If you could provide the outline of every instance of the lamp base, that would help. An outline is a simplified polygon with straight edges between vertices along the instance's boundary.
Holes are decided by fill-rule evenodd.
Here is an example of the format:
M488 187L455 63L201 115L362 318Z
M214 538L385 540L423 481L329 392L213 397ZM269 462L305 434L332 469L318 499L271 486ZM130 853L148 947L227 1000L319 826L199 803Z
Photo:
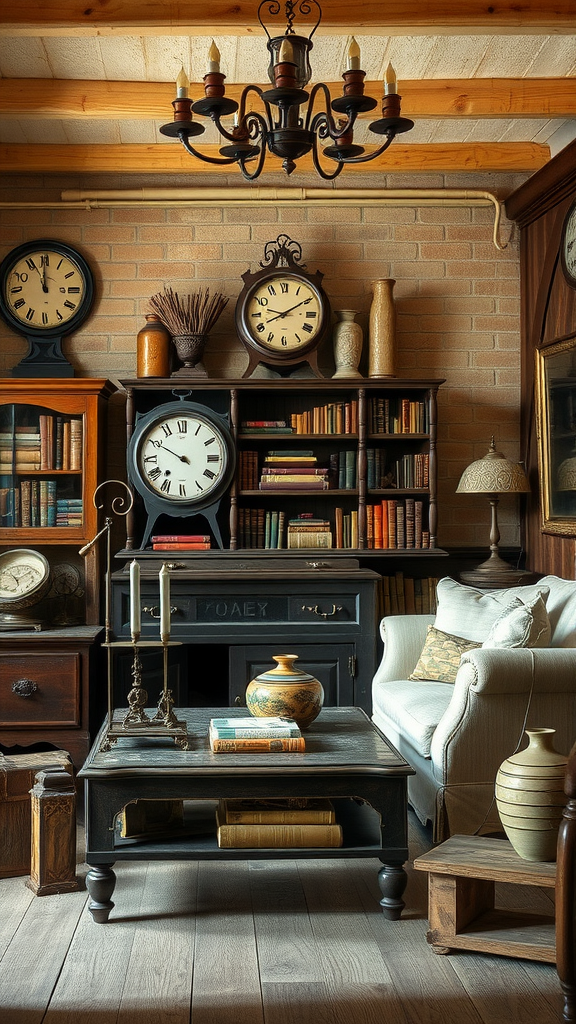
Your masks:
M481 589L494 590L530 584L537 580L538 575L527 570L516 569L511 566L507 568L498 568L484 569L480 566L474 570L459 573L459 578L462 583Z

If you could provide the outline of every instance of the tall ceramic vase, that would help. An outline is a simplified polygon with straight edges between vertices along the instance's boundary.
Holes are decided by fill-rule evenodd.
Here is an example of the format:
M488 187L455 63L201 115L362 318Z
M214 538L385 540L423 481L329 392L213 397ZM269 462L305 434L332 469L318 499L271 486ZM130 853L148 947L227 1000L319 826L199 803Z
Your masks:
M289 654L273 656L273 660L278 663L275 667L259 675L249 683L246 692L246 702L249 712L256 717L273 716L292 718L301 729L305 729L320 713L324 698L324 691L320 681L310 674L295 667L294 663L299 656Z
M333 332L333 344L336 369L333 378L357 378L361 377L358 367L362 353L363 335L361 326L354 320L359 311L349 310L338 310L334 312L338 319Z
M395 340L396 328L393 289L396 282L392 279L383 279L373 282L373 298L370 311L369 322L369 365L368 376L378 378L395 376Z
M146 325L137 333L137 378L148 377L160 377L165 378L170 376L170 354L171 336L168 330L155 314L146 314Z
M511 844L521 858L532 861L555 861L556 849L559 828L566 799L564 792L564 780L567 758L556 751L553 745L554 729L542 728L527 731L529 745L503 762L496 776L496 802L502 825Z

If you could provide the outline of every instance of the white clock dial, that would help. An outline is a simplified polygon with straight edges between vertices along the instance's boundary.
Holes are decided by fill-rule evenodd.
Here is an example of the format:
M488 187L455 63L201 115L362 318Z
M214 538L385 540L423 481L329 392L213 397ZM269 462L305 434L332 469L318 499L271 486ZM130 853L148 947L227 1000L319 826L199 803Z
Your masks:
M151 490L169 501L183 504L205 500L218 487L228 464L227 451L223 437L211 421L200 416L182 412L163 417L151 425L144 435L139 446L138 463L141 476Z
M563 235L563 260L566 273L571 280L571 283L576 284L576 203L568 215L565 223Z
M317 292L306 281L288 274L284 274L260 283L249 296L246 307L246 320L253 337L262 347L281 352L294 352L303 346L307 346L314 340L320 329L322 322L322 306Z
M63 327L76 315L86 293L86 280L81 268L70 256L46 247L24 254L8 271L4 285L4 300L10 313L21 322L23 326L44 329Z
M0 558L0 603L14 602L33 594L43 588L49 578L49 565L45 557L38 552L28 549L14 549L1 553Z

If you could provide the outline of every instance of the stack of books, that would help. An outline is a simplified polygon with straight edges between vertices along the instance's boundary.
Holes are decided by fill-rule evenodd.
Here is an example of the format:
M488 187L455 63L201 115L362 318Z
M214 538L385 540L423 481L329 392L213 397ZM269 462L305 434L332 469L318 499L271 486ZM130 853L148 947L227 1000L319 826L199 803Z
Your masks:
M81 498L64 498L56 500L56 526L82 526L83 518L83 502Z
M305 741L299 728L292 719L276 717L249 717L245 718L216 718L210 720L209 731L210 748L214 752L300 752L305 750Z
M343 841L342 828L336 821L334 805L327 799L286 799L220 800L216 814L218 846L228 848L333 848L342 846Z
M293 428L287 424L286 420L247 420L241 422L241 429L243 433L254 434L293 434Z
M151 537L152 545L152 549L156 551L185 550L209 550L211 546L211 539L210 535L155 535Z
M271 451L266 455L259 486L261 490L329 490L329 467L318 467L318 460L311 450L296 451L291 449L284 451Z
M40 434L33 426L17 426L14 433L7 431L0 432L0 473L23 472L40 469Z
M332 548L333 540L331 525L328 520L317 518L311 513L303 513L297 517L288 521L287 538L287 548Z

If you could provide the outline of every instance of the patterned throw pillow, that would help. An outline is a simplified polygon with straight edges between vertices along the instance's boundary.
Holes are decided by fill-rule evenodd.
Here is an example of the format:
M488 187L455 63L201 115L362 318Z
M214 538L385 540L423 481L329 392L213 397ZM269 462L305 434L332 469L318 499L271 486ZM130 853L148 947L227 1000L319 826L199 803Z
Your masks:
M481 646L479 643L457 636L446 633L432 625L428 625L425 643L417 665L410 677L413 680L432 680L453 683L456 678L461 656L464 652Z

